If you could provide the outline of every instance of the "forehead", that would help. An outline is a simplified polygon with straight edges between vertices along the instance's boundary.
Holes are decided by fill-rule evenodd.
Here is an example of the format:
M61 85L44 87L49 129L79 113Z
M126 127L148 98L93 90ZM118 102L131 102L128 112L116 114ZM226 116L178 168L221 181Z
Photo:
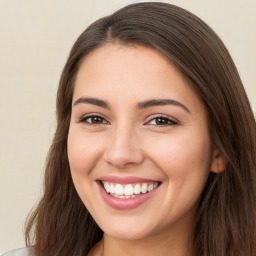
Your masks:
M151 48L138 45L127 46L118 44L107 44L96 49L84 58L79 69L76 80L74 94L74 99L83 96L99 97L106 98L106 100L113 101L116 99L124 103L127 98L133 101L147 100L149 98L164 98L168 97L191 104L197 103L196 107L202 108L203 104L190 85L176 67L164 56L155 50Z
M109 79L113 80L116 78L120 79L122 77L124 79L136 77L136 80L142 79L147 82L149 75L154 76L158 79L164 78L167 74L166 71L171 72L173 76L178 76L183 79L179 71L164 55L151 48L139 45L124 45L117 43L110 43L97 48L85 57L81 64L77 75L76 84L78 84L82 79L99 80L104 74L105 80ZM86 75L90 73L90 77Z

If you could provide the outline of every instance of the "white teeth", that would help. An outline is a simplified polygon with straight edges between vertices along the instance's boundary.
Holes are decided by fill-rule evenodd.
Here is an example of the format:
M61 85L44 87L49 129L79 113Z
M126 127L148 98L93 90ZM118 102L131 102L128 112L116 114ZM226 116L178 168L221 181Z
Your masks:
M111 184L110 187L110 193L114 194L115 192L115 188L113 184Z
M147 191L149 192L153 190L154 189L153 184L152 184L148 186Z
M123 195L124 189L122 185L118 184L115 186L115 194L118 195Z
M144 183L141 188L141 192L144 193L146 193L148 188L147 189L147 185L148 184Z
M139 183L138 185L137 183L133 189L133 193L137 195L138 193L139 195L141 191Z
M126 196L119 196L114 194L110 194L113 196L117 198L125 199L134 198L135 196L136 195Z
M130 184L125 185L119 184L113 184L106 181L103 181L103 187L105 188L106 192L111 194L113 196L124 199L135 197L135 196L140 194L140 193L144 194L153 190L160 184L157 182L151 183L149 186L147 183L139 184L139 183L134 185Z
M104 187L108 194L110 191L110 187L109 183L105 182L107 183L104 183Z
M132 185L128 184L130 185L126 185L124 189L124 194L127 196L129 196L133 194L134 193Z

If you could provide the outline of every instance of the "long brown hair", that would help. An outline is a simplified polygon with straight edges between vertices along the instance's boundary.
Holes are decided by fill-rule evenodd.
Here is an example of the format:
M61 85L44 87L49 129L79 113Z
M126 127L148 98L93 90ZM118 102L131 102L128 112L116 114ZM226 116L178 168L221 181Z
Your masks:
M228 162L226 170L219 174L210 174L201 198L194 230L193 242L199 256L256 256L256 250L256 182L256 130L255 119L238 73L229 53L220 39L210 27L192 13L173 5L165 3L139 3L129 5L106 17L99 19L87 28L78 38L71 51L60 80L57 98L57 129L47 158L43 196L27 223L26 236L27 245L33 245L37 256L41 255L54 256L86 255L90 250L103 236L103 232L97 225L81 201L73 185L67 155L67 141L71 111L71 105L76 75L82 60L89 53L104 44L114 42L126 45L134 45L138 44L153 48L168 58L180 71L197 93L204 103L208 113L208 120L211 138L213 142L225 156Z

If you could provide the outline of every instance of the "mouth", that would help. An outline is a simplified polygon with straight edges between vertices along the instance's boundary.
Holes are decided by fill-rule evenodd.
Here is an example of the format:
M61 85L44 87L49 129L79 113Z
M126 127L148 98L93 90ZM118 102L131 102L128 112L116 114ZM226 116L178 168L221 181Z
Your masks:
M144 203L154 197L158 190L162 182L151 180L134 177L124 177L108 176L104 176L95 181L97 182L99 189L99 191L102 197L106 204L112 208L119 210L127 210L136 208Z
M160 184L160 182L146 182L140 183L122 184L106 181L100 181L101 185L108 194L114 197L122 199L127 199L134 198L142 194L146 194L156 189Z

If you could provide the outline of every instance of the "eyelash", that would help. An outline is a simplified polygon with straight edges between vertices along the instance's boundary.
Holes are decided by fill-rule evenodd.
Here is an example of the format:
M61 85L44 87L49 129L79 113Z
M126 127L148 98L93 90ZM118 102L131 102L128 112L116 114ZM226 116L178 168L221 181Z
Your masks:
M149 118L151 119L145 123L148 123L154 120L155 120L155 123L157 119L160 120L160 119L165 121L168 123L160 125L154 124L150 124L148 125L156 126L160 126L164 127L169 126L173 126L178 124L178 122L169 116L163 115L154 115L154 116Z
M173 126L178 124L178 122L172 118L168 116L162 115L158 114L160 115L154 115L154 116L150 118L150 120L145 123L152 126L166 127L167 126ZM102 125L109 124L108 120L107 122L104 117L98 114L91 114L89 115L83 116L79 121L78 119L78 123L86 123L86 125L98 126L104 124ZM102 123L92 123L92 118L97 118L101 119ZM163 121L168 123L162 124L157 125L157 118L159 122L161 120ZM155 120L155 124L149 124L154 120ZM89 121L88 123L88 119L91 119L90 123Z
M102 116L98 114L92 114L84 116L79 120L78 119L78 123L86 123L87 125L91 125L96 126L104 124L109 124L109 122L105 120L106 119ZM91 123L93 122L89 122L86 120L92 118L90 119L95 118L99 118L105 122L103 123L97 124Z

